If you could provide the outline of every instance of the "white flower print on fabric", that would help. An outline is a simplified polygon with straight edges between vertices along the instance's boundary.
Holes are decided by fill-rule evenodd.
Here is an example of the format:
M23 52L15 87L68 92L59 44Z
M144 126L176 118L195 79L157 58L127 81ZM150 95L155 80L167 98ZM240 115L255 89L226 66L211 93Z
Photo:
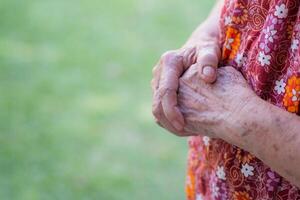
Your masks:
M275 88L274 88L277 93L277 94L281 95L279 94L285 93L285 88L286 84L282 78L281 80L277 80L276 83Z
M231 46L231 45L234 41L234 39L233 38L229 38L227 42L226 47L229 51L230 50L232 49Z
M288 9L287 9L285 4L281 4L280 6L276 5L276 10L274 14L275 16L281 19L284 18L286 18L288 14Z
M226 16L228 17L225 17L225 25L228 25L232 23L232 18L230 16Z
M216 183L212 183L211 188L211 190L213 198L215 198L219 196L219 190L220 190L218 186L217 187Z
M240 53L238 54L237 55L235 60L238 66L239 67L243 66L245 63L247 58L245 55L244 57L242 53Z
M292 100L293 102L300 101L300 92L299 90L297 94L297 91L294 89L292 89L292 95L293 93Z
M245 165L242 165L242 167L241 171L245 177L252 176L255 174L253 172L254 168L246 163Z
M223 165L222 167L218 166L217 169L216 174L218 178L222 180L226 180L226 176Z
M197 194L196 196L196 200L204 200L204 198L201 194Z
M275 25L278 23L281 23L281 21L277 20L279 19L273 16L274 15L269 15L269 19L272 24Z
M202 139L205 146L209 146L210 138L208 136L204 136Z
M259 54L258 60L262 66L269 65L270 65L270 61L271 57L270 55L266 55L265 53L261 51Z
M271 51L267 44L265 42L261 42L259 46L264 52L269 53Z
M265 30L264 28L263 32L265 35L265 39L270 42L272 43L274 42L274 38L277 32L274 28L274 25L270 25L272 26L268 26Z
M296 32L299 32L300 30L300 24L295 25L295 28L294 28Z
M293 39L292 42L291 47L292 51L294 51L298 49L299 44L299 40L297 39Z

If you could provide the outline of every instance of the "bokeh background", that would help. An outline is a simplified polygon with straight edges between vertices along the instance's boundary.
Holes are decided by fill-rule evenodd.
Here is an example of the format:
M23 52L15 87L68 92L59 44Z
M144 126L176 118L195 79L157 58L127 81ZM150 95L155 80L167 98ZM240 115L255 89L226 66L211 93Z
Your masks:
M0 199L9 200L62 199L137 200L160 199L164 200L184 199L184 187L187 145L186 139L174 137L154 124L151 113L151 93L150 84L152 67L164 51L179 48L185 41L194 29L206 16L213 4L212 0L163 0L27 0L0 0L0 184Z

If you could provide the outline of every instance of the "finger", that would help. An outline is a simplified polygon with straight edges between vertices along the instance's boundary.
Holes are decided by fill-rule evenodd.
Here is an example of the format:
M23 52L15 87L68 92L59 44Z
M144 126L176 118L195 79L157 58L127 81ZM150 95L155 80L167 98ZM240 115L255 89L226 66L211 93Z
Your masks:
M182 133L178 132L166 118L163 112L163 109L161 104L159 104L158 103L157 108L154 108L154 112L153 115L155 116L155 120L158 125L172 133L176 135L182 135Z
M155 118L156 123L160 126L177 135L181 135L178 132L166 118L164 114L163 108L161 103L162 99L162 95L163 91L159 89L160 76L164 76L160 74L162 70L163 61L160 61L153 70L153 75L154 77L151 83L153 92L153 102L152 109L153 115Z
M181 77L179 82L180 88L182 87L189 88L193 89L194 91L198 91L203 88L208 86L203 79L202 72L202 68L196 63L189 68L189 70L185 71L183 75ZM182 84L181 86L180 84L181 82ZM187 90L189 90L188 88ZM189 87L186 87L187 86Z
M164 114L163 107L162 108L161 98L162 98L160 93L158 92L156 92L153 97L153 102L152 109L153 115L157 124L173 133L177 133L177 131L170 123L166 118Z
M182 74L184 70L183 61L183 57L175 53L173 53L165 55L162 70L160 82L160 92L162 96L162 106L164 113L164 114L169 122L179 131L183 130L184 122L183 116L180 112L177 107L177 91L179 82L179 78Z
M218 66L220 55L221 54L220 49L218 46L219 45L214 45L206 47L205 47L199 50L197 58L197 64L199 67L201 71L201 76L203 80L207 83L212 83L216 81L217 75L216 70Z
M197 47L195 46L196 47L192 47L181 49L179 52L179 54L182 55L183 59L183 63L184 71L192 65L196 63L197 59Z
M165 117L162 117L162 123L158 121L155 122L161 127L167 130L177 136L182 137L196 136L200 134L193 132L192 132L188 130L184 129L182 132L178 132L175 128L172 128L172 126Z
M177 93L176 91L168 90L167 91L165 94L162 99L162 105L164 113L169 122L178 130L176 131L182 131L184 124L184 119L182 115L177 106Z
M152 94L153 92L152 103L152 113L155 119L156 123L160 125L159 120L160 122L160 117L159 113L163 112L158 109L160 109L159 105L161 104L161 97L159 94L159 82L161 70L161 65L159 64L160 62L153 68L152 72L153 74L153 79L151 80Z
M156 122L159 126L167 130L177 136L182 137L196 136L200 134L193 132L192 132L188 130L184 129L183 131L179 132L174 128L166 118L163 113L161 113L162 117L161 115L161 122L157 121Z
M196 114L197 116L197 112L201 112L205 110L206 106L209 102L208 103L207 97L202 94L202 89L197 89L202 87L196 86L198 88L191 88L194 86L186 86L186 84L184 80L182 80L180 86L180 90L178 95L178 99L179 109L183 116L184 116L185 122L186 124L186 118L188 113Z
M152 102L152 113L154 117L157 124L161 125L161 120L162 116L161 114L163 111L161 105L161 94L160 96L159 91L154 91Z
M153 103L154 101L153 106L152 111L153 109L153 115L155 118L156 123L162 127L173 133L177 135L181 135L181 133L177 130L176 129L167 119L164 113L163 108L161 102L161 98L158 92L154 98Z
M161 66L159 63L153 68L152 72L153 76L153 79L151 81L151 85L153 93L158 90L159 85L159 81L161 72Z

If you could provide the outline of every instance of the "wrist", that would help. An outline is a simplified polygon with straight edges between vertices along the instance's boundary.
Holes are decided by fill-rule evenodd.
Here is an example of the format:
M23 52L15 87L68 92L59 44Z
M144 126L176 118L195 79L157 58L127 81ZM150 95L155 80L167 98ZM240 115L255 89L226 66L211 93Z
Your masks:
M229 124L226 133L223 134L225 140L229 143L244 149L247 150L252 146L251 142L256 142L256 136L260 130L264 130L262 122L264 122L262 118L264 114L263 107L267 105L265 101L264 101L254 94L244 99L240 99L240 103L235 105L237 105L234 113L228 117Z
M212 30L205 24L207 23L203 23L192 35L186 42L182 47L183 48L194 47L200 45L201 45L204 43L211 43L219 46L219 33L218 29Z

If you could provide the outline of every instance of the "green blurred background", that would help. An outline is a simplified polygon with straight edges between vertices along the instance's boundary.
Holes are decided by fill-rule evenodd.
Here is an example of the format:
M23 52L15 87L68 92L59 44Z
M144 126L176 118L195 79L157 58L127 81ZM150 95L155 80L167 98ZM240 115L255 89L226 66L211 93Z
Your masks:
M166 0L50 0L0 0L0 7L0 179L0 199L24 199L28 200L43 199L89 199L112 200L184 199L184 187L187 145L186 139L174 137L154 124L151 113L151 95L150 84L152 67L164 51L180 47L199 23L204 19L214 2L209 0L180 0L176 1Z

